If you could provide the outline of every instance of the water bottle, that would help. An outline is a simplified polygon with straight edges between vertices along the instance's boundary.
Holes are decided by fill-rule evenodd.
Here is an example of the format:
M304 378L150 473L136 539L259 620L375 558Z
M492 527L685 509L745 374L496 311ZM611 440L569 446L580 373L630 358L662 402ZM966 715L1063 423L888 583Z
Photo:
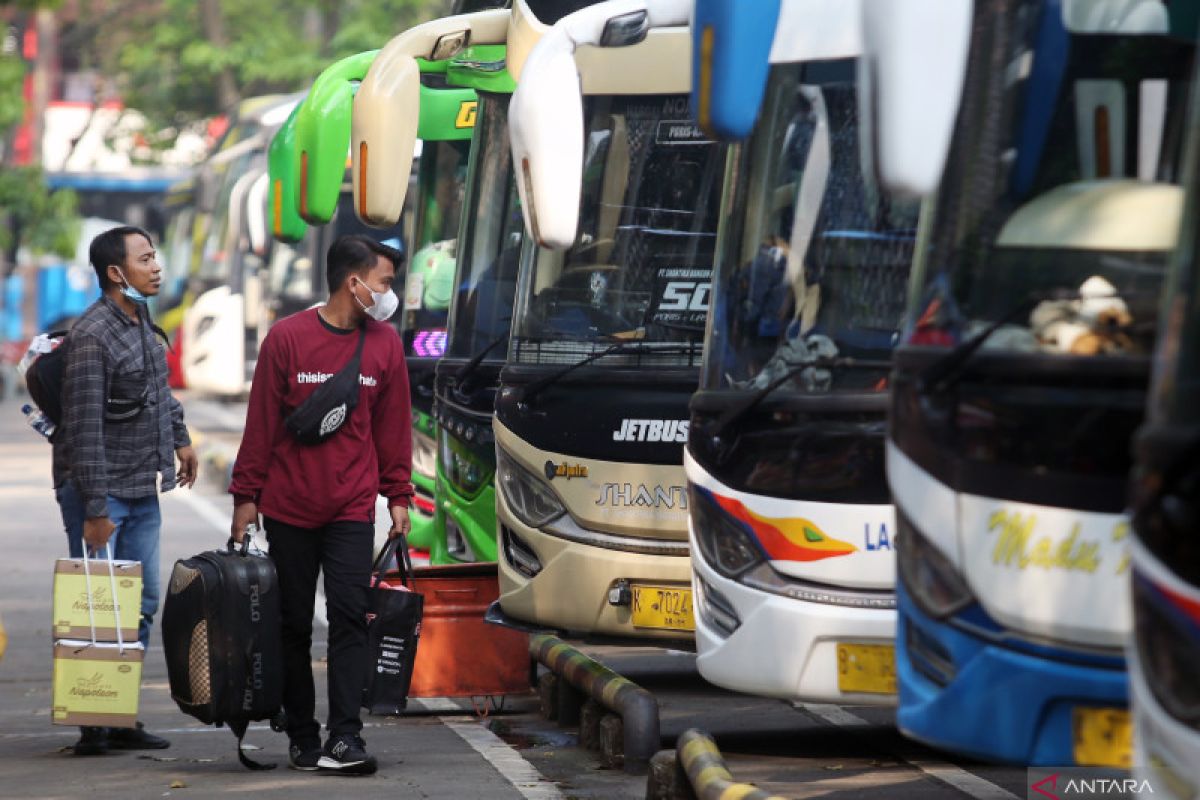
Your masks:
M26 352L17 365L17 372L23 377L32 363L41 355L50 352L55 349L61 340L52 339L48 334L40 334L32 339Z
M25 415L28 422L32 428L44 437L49 438L54 432L56 428L55 424L39 410L28 404L22 405L22 411Z

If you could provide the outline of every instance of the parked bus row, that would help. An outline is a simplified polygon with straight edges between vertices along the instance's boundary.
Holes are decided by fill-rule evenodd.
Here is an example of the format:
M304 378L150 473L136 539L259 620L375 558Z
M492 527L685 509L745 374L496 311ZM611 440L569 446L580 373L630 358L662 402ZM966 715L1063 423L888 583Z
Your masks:
M498 561L500 598L489 617L499 623L621 643L695 643L701 675L723 688L803 702L894 705L902 733L964 756L1017 764L1137 767L1180 798L1199 788L1200 559L1191 527L1195 502L1196 191L1200 190L1200 119L1193 81L1197 9L1158 0L962 0L786 0L749 6L726 0L554 4L514 0L510 7L442 18L404 32L342 74L323 76L276 132L264 190L225 179L212 209L245 200L272 222L244 228L274 233L253 272L273 276L275 248L296 247L355 217L384 237L411 219L401 329L411 364L425 527L413 531L435 562ZM266 280L262 289L229 272L215 291L265 302L289 284ZM240 300L234 315L246 354L261 337ZM208 330L184 323L184 373ZM201 256L230 238L193 235ZM293 212L311 226L283 233Z

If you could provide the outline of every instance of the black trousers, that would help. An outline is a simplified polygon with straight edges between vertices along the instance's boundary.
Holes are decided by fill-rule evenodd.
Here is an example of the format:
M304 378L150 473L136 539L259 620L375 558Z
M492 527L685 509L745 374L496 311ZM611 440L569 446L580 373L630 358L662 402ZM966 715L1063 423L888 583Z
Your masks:
M318 529L301 528L264 517L270 556L276 566L281 590L283 663L283 704L287 717L287 731L291 741L319 742L320 726L315 717L315 689L311 658L312 626L318 570L323 571L328 623L328 689L329 715L327 728L331 736L362 731L360 712L368 659L367 615L369 578L373 555L374 525L366 522L337 521Z

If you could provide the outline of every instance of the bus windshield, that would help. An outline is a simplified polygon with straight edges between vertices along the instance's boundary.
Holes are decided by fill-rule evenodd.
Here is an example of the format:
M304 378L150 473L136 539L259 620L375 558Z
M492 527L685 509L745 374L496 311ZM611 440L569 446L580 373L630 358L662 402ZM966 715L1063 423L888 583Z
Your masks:
M408 358L439 358L446 349L447 320L455 273L457 236L465 190L466 168L470 143L466 141L425 141L423 145L418 172L418 197L415 210L414 242L417 248L409 260L400 324Z
M916 203L894 201L865 180L860 166L854 60L773 66L762 114L752 137L737 153L725 202L723 235L714 292L711 338L700 388L761 390L780 381L778 393L882 390L889 357L901 328L917 213ZM855 358L874 365L861 369L835 369L831 360Z
M513 175L507 125L509 95L481 92L475 129L478 170L470 177L464 212L463 238L456 252L462 267L458 270L450 317L450 337L447 354L459 358L473 358L489 348L486 360L503 360L506 351L501 342L507 338L511 321L523 227L516 186Z
M586 143L578 241L563 253L538 247L528 238L523 249L511 362L534 364L565 364L602 351L621 341L663 346L661 354L618 356L595 362L597 366L626 366L633 358L640 366L698 366L709 303L711 273L726 149L708 139L690 123L686 96L659 96L598 96L585 99Z
M990 330L982 346L993 351L1044 357L1146 356L1154 344L1160 290L1167 252L1174 246L1182 211L1181 160L1188 82L1193 67L1194 29L1176 36L1168 30L1172 18L1165 5L1145 0L1141 10L1161 10L1161 33L1145 33L1145 14L1134 33L1122 31L1122 15L1089 15L1085 3L1042 4L1036 7L979 7L976 30L989 30L970 60L957 127L945 174L931 205L930 239L913 264L917 279L904 335L907 344L952 346Z

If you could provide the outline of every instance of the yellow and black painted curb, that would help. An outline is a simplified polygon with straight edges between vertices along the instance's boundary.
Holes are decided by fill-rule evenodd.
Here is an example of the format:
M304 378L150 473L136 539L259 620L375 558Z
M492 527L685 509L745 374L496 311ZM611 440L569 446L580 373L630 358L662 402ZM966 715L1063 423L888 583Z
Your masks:
M650 759L660 747L660 729L658 704L656 698L646 690L554 636L546 634L537 634L530 638L530 655L570 684L622 717L624 764L626 772L640 774L646 771Z
M685 731L680 735L677 746L677 757L692 788L699 800L787 800L749 784L737 783L728 769L714 739L694 727Z

